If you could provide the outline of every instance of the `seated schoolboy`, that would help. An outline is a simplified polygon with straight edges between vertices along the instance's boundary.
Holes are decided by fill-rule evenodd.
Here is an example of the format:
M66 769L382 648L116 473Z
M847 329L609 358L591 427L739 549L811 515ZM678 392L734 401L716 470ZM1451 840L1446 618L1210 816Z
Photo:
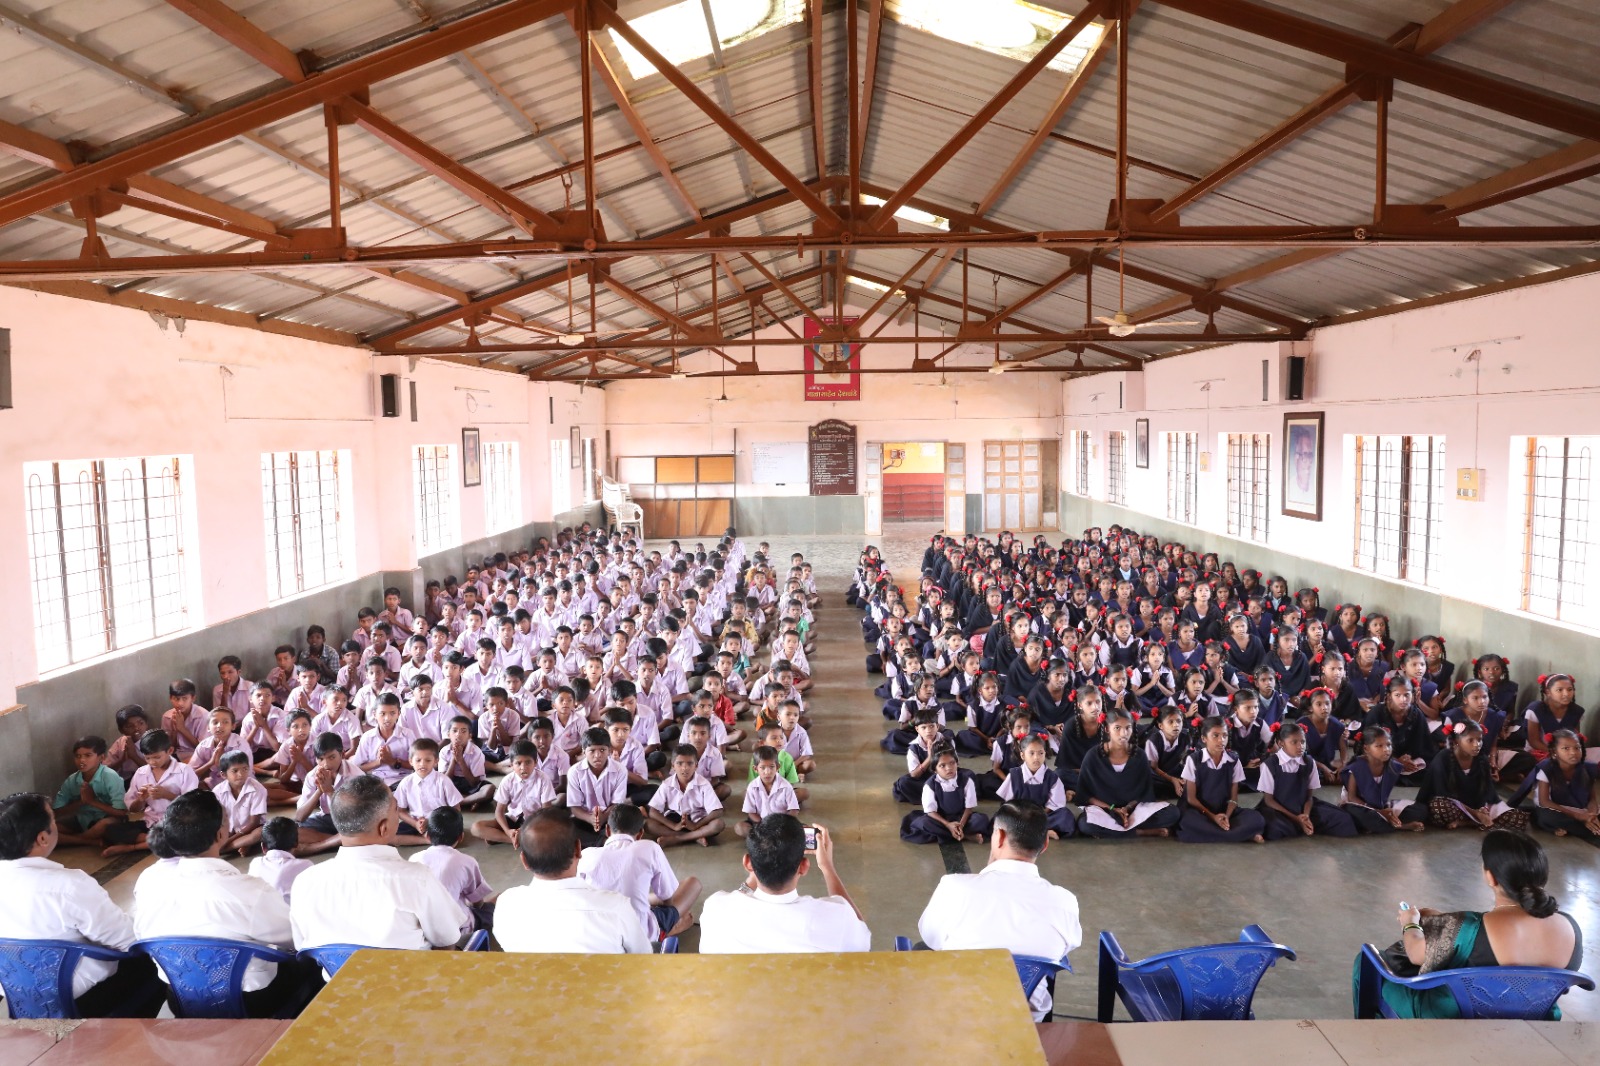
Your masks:
M535 717L523 731L523 738L534 744L537 753L535 765L536 771L544 775L550 783L552 791L558 795L564 794L571 761L566 752L555 744L555 728L549 718Z
M721 800L707 778L700 773L701 753L690 743L676 748L672 762L673 773L662 782L648 808L646 832L663 847L681 846L693 842L705 847L712 843L724 828ZM696 730L691 721L690 733Z
M613 759L623 766L626 773L629 802L639 806L647 803L657 787L655 782L651 781L643 747L632 738L633 716L626 708L613 706L607 709L602 717L602 726L609 735Z
M593 727L584 734L583 760L573 764L567 773L567 786L564 799L575 823L580 841L589 847L603 842L602 828L611 805L626 801L627 781L626 770L612 759L610 736L603 728Z
M341 686L331 686L325 695L322 711L313 718L311 732L313 738L319 738L325 733L334 733L342 738L345 758L353 758L364 731L356 712L349 705L349 693Z
M248 875L262 879L279 892L286 904L290 901L294 880L313 864L307 859L297 857L295 853L299 846L299 827L293 819L281 816L268 819L262 826L260 846L262 854L253 858L247 870Z
M125 823L108 827L103 838L108 845L101 853L106 856L147 849L147 830L158 823L170 803L179 796L200 788L200 782L191 768L175 757L170 739L163 729L151 729L141 736L138 747L146 762L134 773L123 799L130 819Z
M719 745L726 750L738 750L745 737L744 731L736 726L737 709L732 699L727 693L725 678L714 670L702 676L703 689L712 697L711 714L723 725L726 735Z
M136 704L130 704L118 709L115 719L119 735L111 744L104 761L122 780L125 788L136 770L143 765L143 758L138 749L138 740L149 727L149 718L143 708Z
M632 804L615 804L608 816L606 842L601 846L584 849L577 866L578 877L599 888L627 896L650 943L683 933L696 922L691 909L703 889L699 880L691 876L679 881L658 844L643 838L646 822L645 812Z
M76 742L73 749L75 772L67 777L58 790L53 805L58 831L58 844L104 847L104 835L113 825L126 824L125 786L120 776L103 762L107 748L103 738L87 735Z
M1200 745L1188 756L1182 776L1186 784L1185 804L1178 830L1178 839L1187 842L1264 842L1266 825L1261 815L1253 809L1239 807L1237 800L1239 787L1244 781L1244 770L1237 755L1228 748L1229 726L1226 719L1214 716L1204 720L1199 729Z
M229 751L221 760L223 780L211 790L223 807L226 838L222 843L221 852L243 856L260 841L260 829L267 807L267 789L253 777L249 754L244 751Z
M756 744L772 747L776 751L779 776L788 782L795 793L797 802L803 805L809 798L809 790L800 784L801 779L792 756L783 747L784 734L781 725L773 725L763 732L757 734ZM752 755L747 780L752 781L756 778L757 760Z
M1258 787L1263 799L1258 809L1267 823L1266 839L1270 841L1319 834L1330 837L1352 837L1358 834L1354 822L1344 810L1315 796L1315 792L1322 784L1318 766L1308 753L1303 729L1298 724L1288 723L1277 734L1278 750L1266 757L1262 763Z
M917 739L911 742L906 752L907 772L895 781L891 791L898 802L920 804L923 788L933 774L938 752L947 747L953 749L953 745L941 735L939 715L935 712L926 711L917 713L913 721Z
M520 734L523 725L520 713L510 706L508 694L503 687L496 685L485 689L483 710L478 719L477 726L478 739L489 771L499 773L505 772L505 750Z
M1076 817L1067 805L1065 788L1055 771L1047 767L1048 745L1046 739L1034 733L1020 742L1022 765L1012 769L996 791L1001 802L1024 801L1038 805L1046 810L1049 839L1071 838L1076 832Z
M536 811L557 805L558 799L549 777L538 769L539 753L535 743L529 740L518 740L512 744L510 751L511 772L496 787L494 818L475 821L470 828L471 835L492 845L498 843L516 844L518 831L528 815ZM546 724L543 735L550 735Z
M444 701L435 697L435 687L431 675L425 672L419 672L410 679L409 690L402 708L402 725L416 737L428 737L442 742L448 729L448 723L457 713L454 707L447 707Z
M236 733L232 709L219 708L208 713L206 733L193 750L188 761L190 766L205 788L214 788L222 779L221 759L226 754L236 751L245 753L248 759L251 755L249 747Z
M399 697L390 691L379 696L375 724L362 734L352 761L360 771L377 777L392 789L410 769L411 744L415 738L399 724L401 709Z
M343 738L338 733L326 732L317 737L315 744L317 764L303 784L295 815L300 829L300 845L296 853L304 856L336 848L341 844L331 816L332 799L338 787L347 781L362 774L359 768L344 758Z
M296 802L303 786L304 779L316 765L315 753L311 743L311 715L301 709L289 713L285 728L285 738L278 750L269 760L254 767L257 773L265 771L271 775L266 785L268 806Z
M441 745L439 771L447 776L462 795L463 810L473 810L490 800L493 794L493 786L486 780L486 761L481 750L472 740L472 720L459 715L449 720L446 741Z
M1157 799L1155 792L1155 774L1145 753L1134 741L1133 719L1125 710L1107 711L1104 744L1089 751L1081 764L1076 795L1081 811L1077 824L1080 834L1101 839L1128 839L1132 837L1168 837L1179 823L1180 813L1173 803Z
M197 689L194 682L188 679L179 679L169 685L169 709L162 715L162 727L171 740L176 756L185 763L206 733L208 712L196 703Z
M735 825L739 837L747 836L752 826L758 823L769 814L799 812L800 802L791 783L784 778L779 769L779 750L767 744L760 744L752 757L751 776L741 809L746 818Z
M553 729L553 743L570 761L578 758L584 748L584 736L588 726L587 717L579 708L575 690L569 685L558 686L552 705L552 711L549 721ZM661 731L665 738L666 728Z
M808 731L799 724L799 706L794 701L784 700L780 706L779 718L784 737L782 750L792 757L799 782L804 782L808 776L816 771L816 762Z
M430 846L412 855L410 861L423 865L431 870L471 919L464 933L475 929L490 929L493 923L494 891L484 879L477 861L458 849L465 831L461 813L453 807L439 806L426 817L426 832Z
M731 788L727 782L726 762L721 749L713 743L713 723L703 715L695 715L686 722L684 731L686 742L696 750L698 759L697 771L713 789L719 800L726 799L731 793Z
M990 830L990 819L977 810L977 793L973 772L961 767L955 751L942 746L935 760L934 772L923 786L920 811L909 812L901 819L900 838L910 843L937 844L949 841L963 842L969 839L980 844L984 843Z
M438 772L438 744L430 738L419 738L411 742L410 763L413 772L392 789L399 808L399 824L396 845L403 846L421 844L427 840L427 817L439 807L459 808L462 796L446 775Z

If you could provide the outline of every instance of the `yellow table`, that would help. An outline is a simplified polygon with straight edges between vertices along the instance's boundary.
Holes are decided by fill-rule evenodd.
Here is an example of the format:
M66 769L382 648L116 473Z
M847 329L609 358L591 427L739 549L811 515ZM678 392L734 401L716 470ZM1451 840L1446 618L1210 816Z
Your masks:
M362 951L352 958L262 1060L262 1066L330 1066L341 1063L427 1063L431 1066L486 1063L533 1055L542 1061L660 1066L766 1062L881 1065L931 1057L950 1062L1043 1064L1044 1054L1008 952L974 951L741 956L737 955L601 956L389 951Z

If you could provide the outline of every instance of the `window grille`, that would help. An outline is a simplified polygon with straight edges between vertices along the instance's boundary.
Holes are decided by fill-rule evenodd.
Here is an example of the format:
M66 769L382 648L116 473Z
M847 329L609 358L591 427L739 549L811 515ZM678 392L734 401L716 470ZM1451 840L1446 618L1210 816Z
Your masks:
M1197 479L1199 460L1199 435L1195 433L1166 433L1167 489L1167 518L1192 524L1198 523Z
M1594 437L1531 437L1527 439L1522 609L1562 620L1586 620L1586 566L1589 543L1588 517Z
M485 534L492 534L515 528L522 524L520 460L520 444L514 441L487 442L483 449L483 490L485 513Z
M1436 586L1441 575L1442 559L1440 548L1444 490L1445 438L1441 436L1357 435L1354 442L1355 529L1353 566L1383 576Z
M1109 502L1121 505L1126 505L1126 433L1119 431L1108 431L1107 436L1107 463L1106 467L1107 489L1107 498Z
M349 455L331 451L263 453L262 473L265 522L268 599L274 601L341 580L345 575L342 495L349 472Z
M1229 534L1264 543L1268 536L1270 468L1270 434L1227 434L1227 530Z
M454 447L449 445L430 446L418 445L414 449L415 523L418 556L428 555L460 543L460 527L454 466Z

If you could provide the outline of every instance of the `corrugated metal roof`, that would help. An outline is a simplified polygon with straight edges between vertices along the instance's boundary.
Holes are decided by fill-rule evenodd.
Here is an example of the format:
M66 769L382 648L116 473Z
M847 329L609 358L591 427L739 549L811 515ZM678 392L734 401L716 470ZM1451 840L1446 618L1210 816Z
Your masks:
M0 120L95 153L281 79L161 0L0 0L0 55ZM1145 1L1131 25L1128 196L1165 201L1343 79L1342 64ZM583 126L578 39L563 19L551 19L373 86L372 106L405 131L546 212L565 206L569 192L551 173L582 158ZM601 79L592 86L595 169L603 219L612 240L659 234L783 188L725 132L658 74L634 79L604 33L597 37L630 100L691 199L692 209L663 179ZM847 40L840 0L828 0L822 63L826 161L815 160L807 24L788 25L684 66L696 83L802 181L844 171ZM896 188L1019 70L1019 62L901 25L892 0L883 27L863 181ZM1353 250L1257 279L1228 294L1267 311L1308 320L1379 307L1591 260L1587 249L1428 247ZM1187 226L1365 223L1373 209L1374 106L1356 102L1181 212ZM1566 135L1401 83L1390 107L1388 202L1419 205L1569 145ZM519 236L507 220L355 125L339 130L344 225L353 244L372 247ZM140 291L367 335L381 333L453 305L449 296L399 280L326 267L260 276L200 274L134 281ZM326 134L320 110L309 110L159 168L155 176L285 227L327 226ZM1021 229L1100 229L1115 188L1116 54L1110 50L1061 124L988 213L996 222ZM1435 53L1450 63L1592 104L1600 101L1600 27L1591 0L1521 0ZM485 0L420 4L381 0L229 0L231 6L287 48L323 63L486 5ZM918 200L961 214L983 201L1068 81L1068 74L1045 70L926 185ZM257 248L246 238L128 207L101 220L113 256ZM1068 260L1045 249L974 249L967 298L976 307L1009 304L1063 271ZM1275 0L1281 9L1380 39L1440 15L1450 0ZM1591 177L1467 216L1463 226L1600 225L1600 177ZM711 299L706 256L641 257L610 264L614 277L662 306L690 311ZM1276 258L1273 248L1134 247L1129 263L1198 286ZM63 207L0 229L0 258L61 259L76 255L84 230ZM430 263L413 273L477 297L549 271L549 261ZM1081 275L1032 301L1021 317L1047 330L1074 330L1089 311ZM730 225L737 236L807 233L811 213L791 202ZM602 285L594 300L604 330L652 326L654 316ZM507 304L513 313L563 329L568 314L564 284ZM893 280L917 259L917 251L855 251L852 270ZM47 176L34 162L0 152L0 194ZM1130 276L1123 301L1130 310L1170 300L1173 290ZM762 252L768 270L793 274L818 262L815 253ZM1115 270L1095 270L1093 314L1118 306ZM1222 332L1256 332L1264 323L1227 306L1213 320ZM480 328L487 341L532 340L539 332L491 322ZM730 336L750 329L750 311L742 301L717 315ZM945 268L932 292L959 301L961 271ZM764 286L762 273L737 255L728 262L745 287ZM460 323L442 325L413 340L458 342ZM804 300L822 300L822 280L791 285ZM575 285L579 321L588 321L587 283ZM924 321L961 316L927 300ZM581 169L568 175L575 204L585 197ZM625 16L663 6L623 1ZM794 308L774 293L769 308Z

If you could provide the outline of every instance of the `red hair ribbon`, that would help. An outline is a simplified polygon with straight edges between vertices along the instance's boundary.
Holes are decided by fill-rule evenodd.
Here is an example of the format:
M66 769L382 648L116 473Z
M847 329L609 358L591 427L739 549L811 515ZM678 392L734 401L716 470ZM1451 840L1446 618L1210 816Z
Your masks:
M1441 732L1447 736L1451 735L1455 730L1453 723L1447 722L1442 726Z
M1097 722L1102 724L1106 721L1106 716L1104 712L1100 712L1097 717Z
M1544 733L1544 742L1548 747L1553 741L1553 733Z
M1202 717L1198 715L1192 718L1190 723L1192 727L1199 728L1202 723Z
M1281 722L1274 722L1269 727L1271 732L1275 734L1280 731L1282 724Z

